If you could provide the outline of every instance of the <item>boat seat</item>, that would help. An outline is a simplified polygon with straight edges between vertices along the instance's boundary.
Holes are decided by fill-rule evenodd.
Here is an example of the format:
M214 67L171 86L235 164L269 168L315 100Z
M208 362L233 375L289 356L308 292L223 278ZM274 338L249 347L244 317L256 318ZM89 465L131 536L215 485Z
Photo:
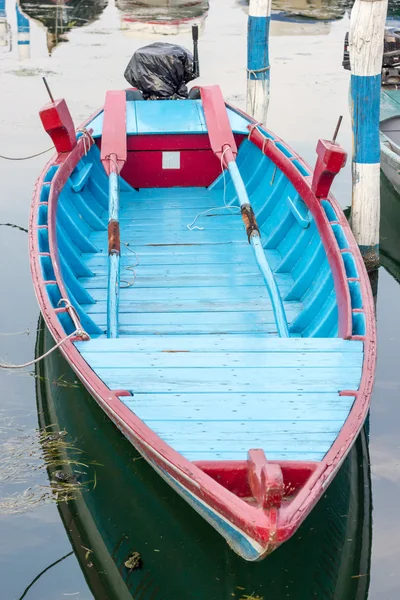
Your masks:
M99 338L75 344L86 361L112 390L128 390L132 396L121 396L121 400L160 437L189 460L246 460L248 449L263 448L268 460L291 460L320 461L336 438L348 415L354 400L354 395L340 395L341 390L358 391L362 365L362 342L331 338L273 338L252 334L232 335L138 335L116 339Z

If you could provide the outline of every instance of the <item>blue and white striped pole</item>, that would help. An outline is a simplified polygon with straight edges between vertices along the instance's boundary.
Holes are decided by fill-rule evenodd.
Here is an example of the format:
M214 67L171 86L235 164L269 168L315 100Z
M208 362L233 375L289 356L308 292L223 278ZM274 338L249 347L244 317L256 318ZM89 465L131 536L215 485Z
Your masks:
M381 75L385 24L387 12L388 0L355 0L351 14L349 41L351 72L351 109L353 133L352 198L351 225L354 234L368 270L374 270L379 264L380 187L380 143L379 128Z
M18 3L16 4L17 26L17 35L18 55L19 59L25 59L30 58L30 27L29 20L24 16L20 10Z
M266 123L268 109L270 89L269 41L270 18L271 12L271 0L250 0L249 6L248 27L247 81L247 105L246 109L248 113L255 118L257 122Z
M3 46L7 46L8 44L8 34L9 30L8 26L6 13L5 0L0 0L0 47Z

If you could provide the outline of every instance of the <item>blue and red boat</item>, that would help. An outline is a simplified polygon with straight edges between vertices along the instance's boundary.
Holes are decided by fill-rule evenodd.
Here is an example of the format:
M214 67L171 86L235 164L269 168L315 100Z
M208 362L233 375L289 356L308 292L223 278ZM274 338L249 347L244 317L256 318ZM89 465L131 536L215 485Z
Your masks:
M344 164L347 155L335 141L319 140L314 171L281 139L236 108L225 103L217 86L193 89L187 99L145 99L137 90L107 92L104 106L76 131L64 100L53 101L41 110L42 123L53 139L57 152L42 171L34 190L30 226L30 251L33 280L42 315L64 356L98 404L156 471L227 540L231 547L247 561L261 559L289 538L307 516L332 480L357 437L368 411L375 370L375 329L374 306L366 270L344 214L330 193L331 181Z

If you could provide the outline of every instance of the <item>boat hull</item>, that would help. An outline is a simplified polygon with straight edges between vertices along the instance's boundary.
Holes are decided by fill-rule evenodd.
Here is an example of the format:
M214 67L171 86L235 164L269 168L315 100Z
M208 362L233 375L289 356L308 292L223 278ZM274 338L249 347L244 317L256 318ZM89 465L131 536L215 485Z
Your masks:
M174 368L176 375L166 387L161 368L153 373L162 373L154 382L128 361L139 358L128 353L123 372L116 371L119 367L117 353L111 353L117 363L110 372L102 371L92 361L102 357L102 342L116 342L116 352L125 352L123 345L130 339L105 340L99 307L104 304L103 293L90 272L82 257L103 258L96 247L104 240L106 226L82 205L85 185L90 181L88 200L93 203L93 190L98 193L98 202L104 201L105 192L100 188L106 176L95 163L98 150L91 139L92 149L87 153L87 139L81 137L72 152L54 158L48 163L36 185L30 227L31 267L38 301L47 324L64 356L79 378L107 415L148 462L178 493L222 535L237 554L249 561L259 560L289 538L307 516L326 489L346 457L366 418L372 388L375 363L375 337L373 304L367 274L346 220L339 206L330 196L321 203L312 190L312 172L296 153L272 133L249 126L252 120L246 117L250 130L249 139L243 141L245 129L236 133L238 141L258 159L257 172L265 176L264 163L270 164L269 186L276 185L278 191L288 189L293 191L280 209L288 212L284 218L278 217L269 235L269 244L278 243L283 224L292 225L295 236L298 230L306 241L312 230L319 233L313 237L317 242L315 257L322 263L320 277L324 282L321 291L328 290L327 297L316 299L330 310L321 314L321 320L314 324L312 310L297 302L291 329L294 338L287 338L289 353L282 344L284 360L298 356L303 361L302 331L307 329L315 334L303 343L313 348L310 356L318 356L318 335L327 339L326 343L334 352L327 357L335 366L328 370L335 411L340 404L342 421L335 417L333 425L319 437L315 438L314 413L305 420L312 425L306 433L305 452L291 461L286 448L291 443L296 446L298 424L293 416L287 417L288 427L294 427L292 436L285 427L276 437L285 438L285 445L275 451L276 456L262 466L261 493L257 493L258 475L251 481L249 469L257 470L251 454L247 457L239 447L240 457L235 454L235 436L240 436L240 429L229 430L231 419L224 429L230 434L231 450L227 461L209 450L205 461L201 461L201 441L191 454L175 449L175 443L168 443L168 436L152 428L136 405L132 410L129 404L152 391L158 395L169 392L191 372L175 370L189 360L198 370L200 357L207 358L210 348L204 348L204 340L213 339L224 348L224 343L237 344L238 336L224 337L197 335L187 336L197 347L198 353L172 346L171 339L180 344L179 336L168 335L168 347L162 346L164 338L156 328L148 335L131 337L135 353L141 343L159 347L155 358ZM259 370L254 378L251 361L258 358L240 355L248 364L247 369L236 372L238 393L248 389L257 393L269 393L265 383L277 370L271 365L267 376ZM158 246L168 247L179 245L184 248L192 246L192 232L183 221L177 234L169 223L164 232L161 224L154 228L154 235L161 235L160 244L143 242L147 252ZM276 390L302 396L303 380L294 379L301 370L284 362L289 388L285 388L285 377L275 377ZM206 373L197 384L200 392L206 391L211 397L226 385L226 371L222 371L223 364L215 371L217 379L216 389L210 388L212 380L202 362L198 373ZM167 190L180 185L178 177L183 177L187 187L193 170L190 161L179 171L162 172ZM265 473L278 475L281 498L277 501L273 493L270 500L262 498ZM75 209L70 200L78 198L82 209L94 225L94 232L85 235L84 228L91 229L85 222L72 223L71 215ZM149 169L129 174L131 187L121 181L122 190L130 198L137 199L133 177L140 177L144 187L148 186ZM143 144L148 144L148 138L132 135L129 160L145 160ZM71 312L94 338L87 343L74 336L69 301L75 309ZM256 344L258 353L263 351L259 341L268 346L268 335L274 340L277 333L273 331L243 338L248 345ZM308 368L314 363L308 363L307 375L311 391L321 391L321 371ZM181 145L184 136L152 137L158 152L162 142L168 141L168 153L173 149L177 139ZM147 292L144 305L158 308L152 314L160 312L157 285ZM211 150L203 145L200 150L209 162L209 171L204 170L200 177L214 176L220 165L210 162ZM197 232L199 243L216 245L211 224L208 230ZM240 299L246 299L237 313L241 321L248 299L254 303L252 288L244 293L240 287ZM231 226L224 229L229 245L234 244L241 234ZM304 290L304 276L296 283L285 274L281 286L289 280L291 288ZM175 290L167 292L168 303L176 310ZM139 218L136 225L135 240L144 239ZM138 102L141 110L154 110L157 104ZM210 291L201 310L210 314ZM225 198L225 185L219 175L219 194ZM258 453L257 442L249 440L247 448ZM184 143L193 143L193 139L205 141L205 137L191 135ZM76 240L70 247L65 242L71 231ZM134 303L138 303L141 285L136 285ZM232 117L234 122L244 118L237 110ZM121 302L128 302L128 290L121 293ZM198 110L197 104L185 103L189 110ZM267 423L264 427L275 432L277 425ZM234 273L235 286L242 276L240 272ZM81 245L82 255L74 250L75 242ZM80 279L72 276L73 267L80 272ZM293 255L289 245L284 263ZM170 231L180 240L177 245L175 237L169 242ZM248 171L250 187L253 171L251 167ZM69 196L71 186L79 196ZM312 272L306 271L307 279L313 281ZM351 352L342 360L342 352L348 352L351 346ZM129 229L131 216L124 219ZM193 307L193 301L188 297L187 306ZM253 427L254 418L251 414L249 427ZM176 205L172 204L178 211L187 209ZM249 247L239 245L240 253ZM281 197L276 193L271 196L280 201ZM199 286L196 281L196 306ZM115 386L115 372L120 384ZM215 477L215 463L220 470ZM274 448L266 452L273 457ZM179 104L172 102L174 112ZM78 293L82 299L80 304L76 299ZM274 395L268 399L274 406ZM308 229L312 217L313 228ZM282 361L279 355L273 360ZM202 434L207 428L197 430ZM67 255L70 262L65 266ZM341 384L335 383L339 376ZM169 105L163 102L163 109Z

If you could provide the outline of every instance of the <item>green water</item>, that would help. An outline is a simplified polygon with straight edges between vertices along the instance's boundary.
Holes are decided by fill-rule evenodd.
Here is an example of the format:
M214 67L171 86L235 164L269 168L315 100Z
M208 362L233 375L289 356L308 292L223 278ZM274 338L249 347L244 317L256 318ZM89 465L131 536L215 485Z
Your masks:
M382 264L379 272L377 306L379 349L377 375L369 426L369 444L365 431L324 497L293 539L257 565L246 563L233 554L222 539L144 463L83 390L62 358L55 353L35 370L0 373L0 600L65 600L71 599L200 600L269 600L350 599L397 600L400 596L400 524L397 513L400 498L399 389L400 292L399 287L400 255L398 239L399 200L386 180L382 182ZM185 24L146 26L146 18L171 14L201 20L200 50L202 83L220 83L227 99L244 109L245 103L247 5L233 0L210 0L191 8L148 2L143 7L127 1L111 2L29 2L24 6L30 17L30 58L17 47L14 3L6 2L13 38L12 48L0 45L0 154L18 156L31 154L51 146L36 113L47 100L40 77L46 74L56 96L65 96L77 124L102 104L106 90L124 87L123 72L131 54L138 47L168 34L164 39L190 46L189 30ZM331 136L339 113L345 116L339 140L351 153L351 132L347 107L348 75L341 67L344 35L348 27L347 3L277 1L273 7L306 17L292 22L271 22L271 100L268 125L313 164L317 138ZM0 356L11 362L25 362L52 344L40 321L29 273L27 235L23 230L0 226L1 273L0 315ZM24 163L0 161L0 223L13 223L27 229L32 188L46 158L41 157ZM344 208L351 203L350 172L348 165L335 182L335 195ZM50 455L48 435L61 430L68 431L61 439L59 456ZM133 553L139 553L141 567L130 571L124 564ZM71 500L65 503L66 488L59 479L67 476ZM48 480L58 489L58 504ZM43 452L53 465L47 472ZM37 427L47 427L45 436L37 434ZM140 20L140 26L132 24L132 17Z

